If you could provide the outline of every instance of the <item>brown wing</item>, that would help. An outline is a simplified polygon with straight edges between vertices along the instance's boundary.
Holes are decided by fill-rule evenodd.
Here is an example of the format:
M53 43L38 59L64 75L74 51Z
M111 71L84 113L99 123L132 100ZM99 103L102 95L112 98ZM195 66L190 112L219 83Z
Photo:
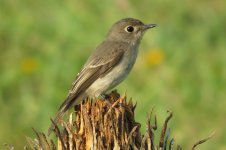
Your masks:
M98 56L90 61L87 62L85 66L82 70L78 75L71 89L67 98L61 106L60 109L60 111L67 111L74 103L79 96L81 94L96 80L99 78L100 78L110 71L119 63L123 56L124 51L122 50L115 51L110 55L99 57Z

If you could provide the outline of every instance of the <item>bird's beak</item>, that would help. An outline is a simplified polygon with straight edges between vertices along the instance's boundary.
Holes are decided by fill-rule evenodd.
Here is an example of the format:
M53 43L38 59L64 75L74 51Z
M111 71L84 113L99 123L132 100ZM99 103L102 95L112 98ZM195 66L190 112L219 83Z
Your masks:
M144 30L145 30L156 27L158 25L154 24L146 24L143 26Z

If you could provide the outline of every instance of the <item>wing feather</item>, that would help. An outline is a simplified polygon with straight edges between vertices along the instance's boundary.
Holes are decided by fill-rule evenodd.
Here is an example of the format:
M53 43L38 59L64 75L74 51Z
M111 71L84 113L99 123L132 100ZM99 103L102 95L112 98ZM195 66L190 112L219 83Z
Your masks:
M110 71L119 63L123 56L124 52L123 50L115 50L113 54L112 52L111 55L108 54L104 56L100 57L97 56L95 59L91 59L91 61L88 61L84 67L78 75L72 86L71 90L70 90L67 98L61 106L60 109L66 109L63 111L65 111L70 108L72 104L76 101L76 98L88 88L93 82L99 78L103 77L104 75Z

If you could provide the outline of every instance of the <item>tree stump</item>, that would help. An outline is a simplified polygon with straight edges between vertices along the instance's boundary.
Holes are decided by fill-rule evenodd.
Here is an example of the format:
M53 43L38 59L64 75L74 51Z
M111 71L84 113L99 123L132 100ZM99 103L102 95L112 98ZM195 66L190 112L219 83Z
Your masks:
M136 122L134 117L134 113L136 106L131 99L128 102L126 96L121 97L115 90L110 95L106 95L104 99L98 99L94 101L90 99L84 100L81 105L76 106L75 111L70 114L68 121L61 120L61 125L55 125L56 129L55 128L54 132L58 140L54 143L53 141L46 137L44 133L33 131L36 133L37 139L34 140L27 137L28 145L31 149L58 150L167 150L165 149L173 150L175 142L173 138L169 140L170 130L166 127L173 114L170 112L163 125L160 138L157 144L154 143L154 131L157 130L157 126L156 115L154 118L154 124L151 124L152 112L148 115L147 119L146 128L146 132L142 135L140 131L141 123ZM204 142L210 138L210 137L199 141L191 148L194 149L198 145ZM181 146L175 146L175 148L179 150L182 149ZM26 146L25 149L29 149Z

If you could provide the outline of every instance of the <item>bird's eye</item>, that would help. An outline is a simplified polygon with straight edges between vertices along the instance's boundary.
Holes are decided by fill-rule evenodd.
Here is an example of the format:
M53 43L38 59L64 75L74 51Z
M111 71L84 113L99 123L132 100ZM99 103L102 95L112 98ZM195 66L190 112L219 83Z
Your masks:
M127 28L126 26L126 30L125 28L126 32L128 32L130 33L134 31L134 27L130 26L128 26Z

